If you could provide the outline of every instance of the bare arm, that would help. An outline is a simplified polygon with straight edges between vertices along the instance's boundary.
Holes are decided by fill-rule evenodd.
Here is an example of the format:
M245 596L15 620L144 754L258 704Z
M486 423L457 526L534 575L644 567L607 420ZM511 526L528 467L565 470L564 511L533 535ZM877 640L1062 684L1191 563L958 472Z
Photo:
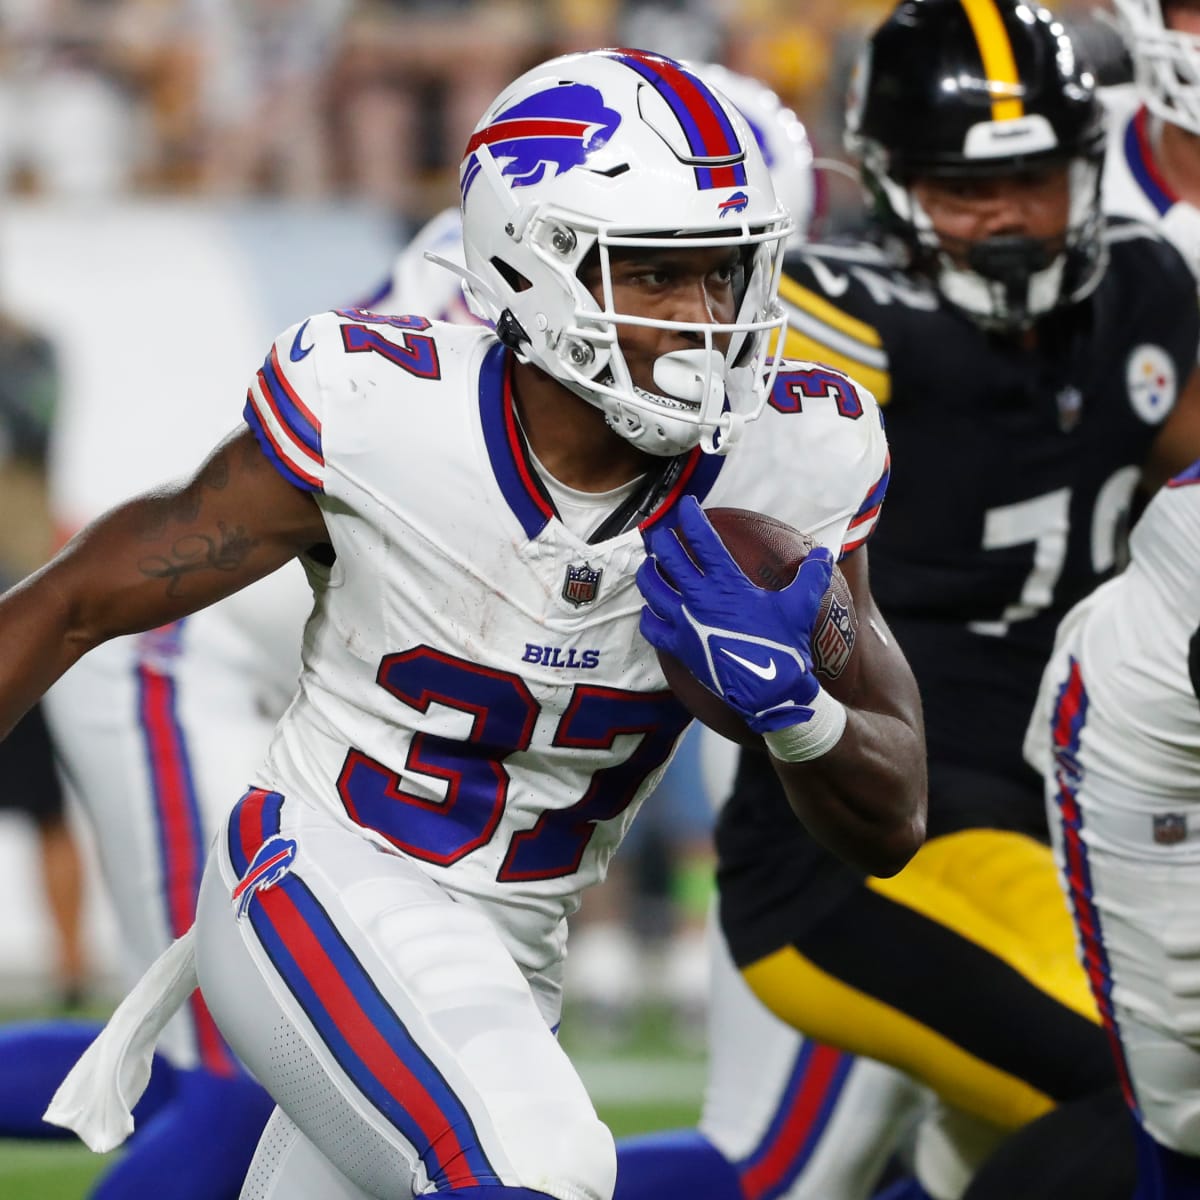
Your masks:
M828 753L805 763L786 763L771 759L794 811L816 838L839 857L871 874L887 876L900 871L924 840L927 801L925 742L919 695L915 679L899 646L887 628L870 592L866 548L862 547L840 564L853 594L860 625L852 678L826 688L849 709L846 728L837 744Z
M323 518L313 498L291 486L271 467L247 428L221 442L190 481L146 494L118 506L84 529L48 564L0 598L0 737L5 736L19 718L64 671L89 649L114 636L151 629L201 609L267 575L315 543L328 540Z

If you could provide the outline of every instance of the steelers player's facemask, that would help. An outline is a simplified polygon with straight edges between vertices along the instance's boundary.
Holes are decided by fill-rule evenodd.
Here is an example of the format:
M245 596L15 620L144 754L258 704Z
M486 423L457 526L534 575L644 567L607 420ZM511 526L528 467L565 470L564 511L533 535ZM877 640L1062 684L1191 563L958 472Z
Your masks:
M938 232L911 186L883 173L877 176L878 198L883 207L884 227L910 268L928 276L946 301L981 327L998 332L1017 332L1030 327L1049 312L1085 299L1100 281L1106 261L1099 204L1099 163L1091 158L1077 157L1068 164L1069 203L1065 228L1047 238L1007 232L976 240L948 236Z

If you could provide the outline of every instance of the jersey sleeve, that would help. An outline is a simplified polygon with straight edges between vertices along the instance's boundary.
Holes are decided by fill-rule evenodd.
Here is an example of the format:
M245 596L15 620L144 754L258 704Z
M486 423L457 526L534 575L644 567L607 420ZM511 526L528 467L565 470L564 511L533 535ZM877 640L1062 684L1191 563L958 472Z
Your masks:
M841 559L867 542L878 525L890 478L890 454L881 409L870 391L857 380L823 363L788 360L781 363L774 382L769 411L774 430L766 435L775 464L785 460L788 466L779 472L782 478L804 480L804 486L782 501L781 513Z
M1196 303L1197 279L1183 251L1165 232L1162 226L1110 216L1103 234L1111 257L1107 270L1124 284L1128 294L1138 297L1141 303L1134 308L1134 319L1140 324L1131 326L1131 340L1141 330L1147 341L1165 349L1173 364L1181 391L1196 365L1200 341L1200 310ZM1200 239L1200 224L1189 235Z
M1172 334L1170 349L1175 361L1181 391L1195 367L1200 349L1200 310L1195 302L1197 278L1192 269L1200 269L1200 222L1192 219L1193 228L1188 231L1190 257L1186 256L1180 246L1168 238L1164 239L1163 252L1172 261L1170 275L1174 284L1172 298L1166 301L1164 327L1170 329ZM1175 205L1181 209L1189 206Z
M320 493L325 490L326 468L322 442L322 394L317 364L321 354L317 343L330 325L326 316L308 319L284 332L271 347L261 367L249 383L243 416L256 437L263 452L275 468L289 483L307 492Z
M890 478L890 456L884 440L883 446L884 452L882 464L875 482L871 484L858 509L847 525L838 557L843 558L867 542L877 526Z

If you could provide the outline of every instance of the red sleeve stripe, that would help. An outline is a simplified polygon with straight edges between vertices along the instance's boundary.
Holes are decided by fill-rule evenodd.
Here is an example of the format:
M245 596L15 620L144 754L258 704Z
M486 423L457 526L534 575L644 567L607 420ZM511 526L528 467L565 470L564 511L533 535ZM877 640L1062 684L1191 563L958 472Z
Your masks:
M307 491L324 492L323 481L305 470L284 454L283 450L268 424L254 404L252 391L248 390L243 417L254 433L264 454L280 474L295 486Z
M882 504L878 503L868 510L861 512L852 519L848 526L848 530L853 530L866 523L876 520L881 510Z
M884 498L890 479L890 452L885 460L881 475L866 495L855 517L855 521L865 516L869 516L871 511L877 511Z
M295 407L303 421L307 422L313 432L319 437L321 433L321 422L311 411L296 392L287 379L280 364L276 347L272 346L269 359L274 374L287 398Z
M262 369L256 376L257 394L253 396L255 406L267 424L268 412L274 419L274 424L286 436L288 444L299 454L301 463L306 461L311 466L324 467L323 452L308 446L284 415L278 406L276 396ZM290 456L294 461L297 456L294 452Z
M839 559L844 557L857 549L865 543L869 538L873 529L863 536L849 542L844 542L839 553Z

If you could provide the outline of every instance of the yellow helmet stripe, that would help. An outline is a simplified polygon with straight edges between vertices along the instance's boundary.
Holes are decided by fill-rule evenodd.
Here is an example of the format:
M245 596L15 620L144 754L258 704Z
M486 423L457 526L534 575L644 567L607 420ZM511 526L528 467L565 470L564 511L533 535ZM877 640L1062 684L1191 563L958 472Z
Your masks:
M1009 38L995 0L961 0L974 34L980 53L992 96L992 120L999 121L1016 119L1024 116L1024 107L1020 95L1021 82Z

